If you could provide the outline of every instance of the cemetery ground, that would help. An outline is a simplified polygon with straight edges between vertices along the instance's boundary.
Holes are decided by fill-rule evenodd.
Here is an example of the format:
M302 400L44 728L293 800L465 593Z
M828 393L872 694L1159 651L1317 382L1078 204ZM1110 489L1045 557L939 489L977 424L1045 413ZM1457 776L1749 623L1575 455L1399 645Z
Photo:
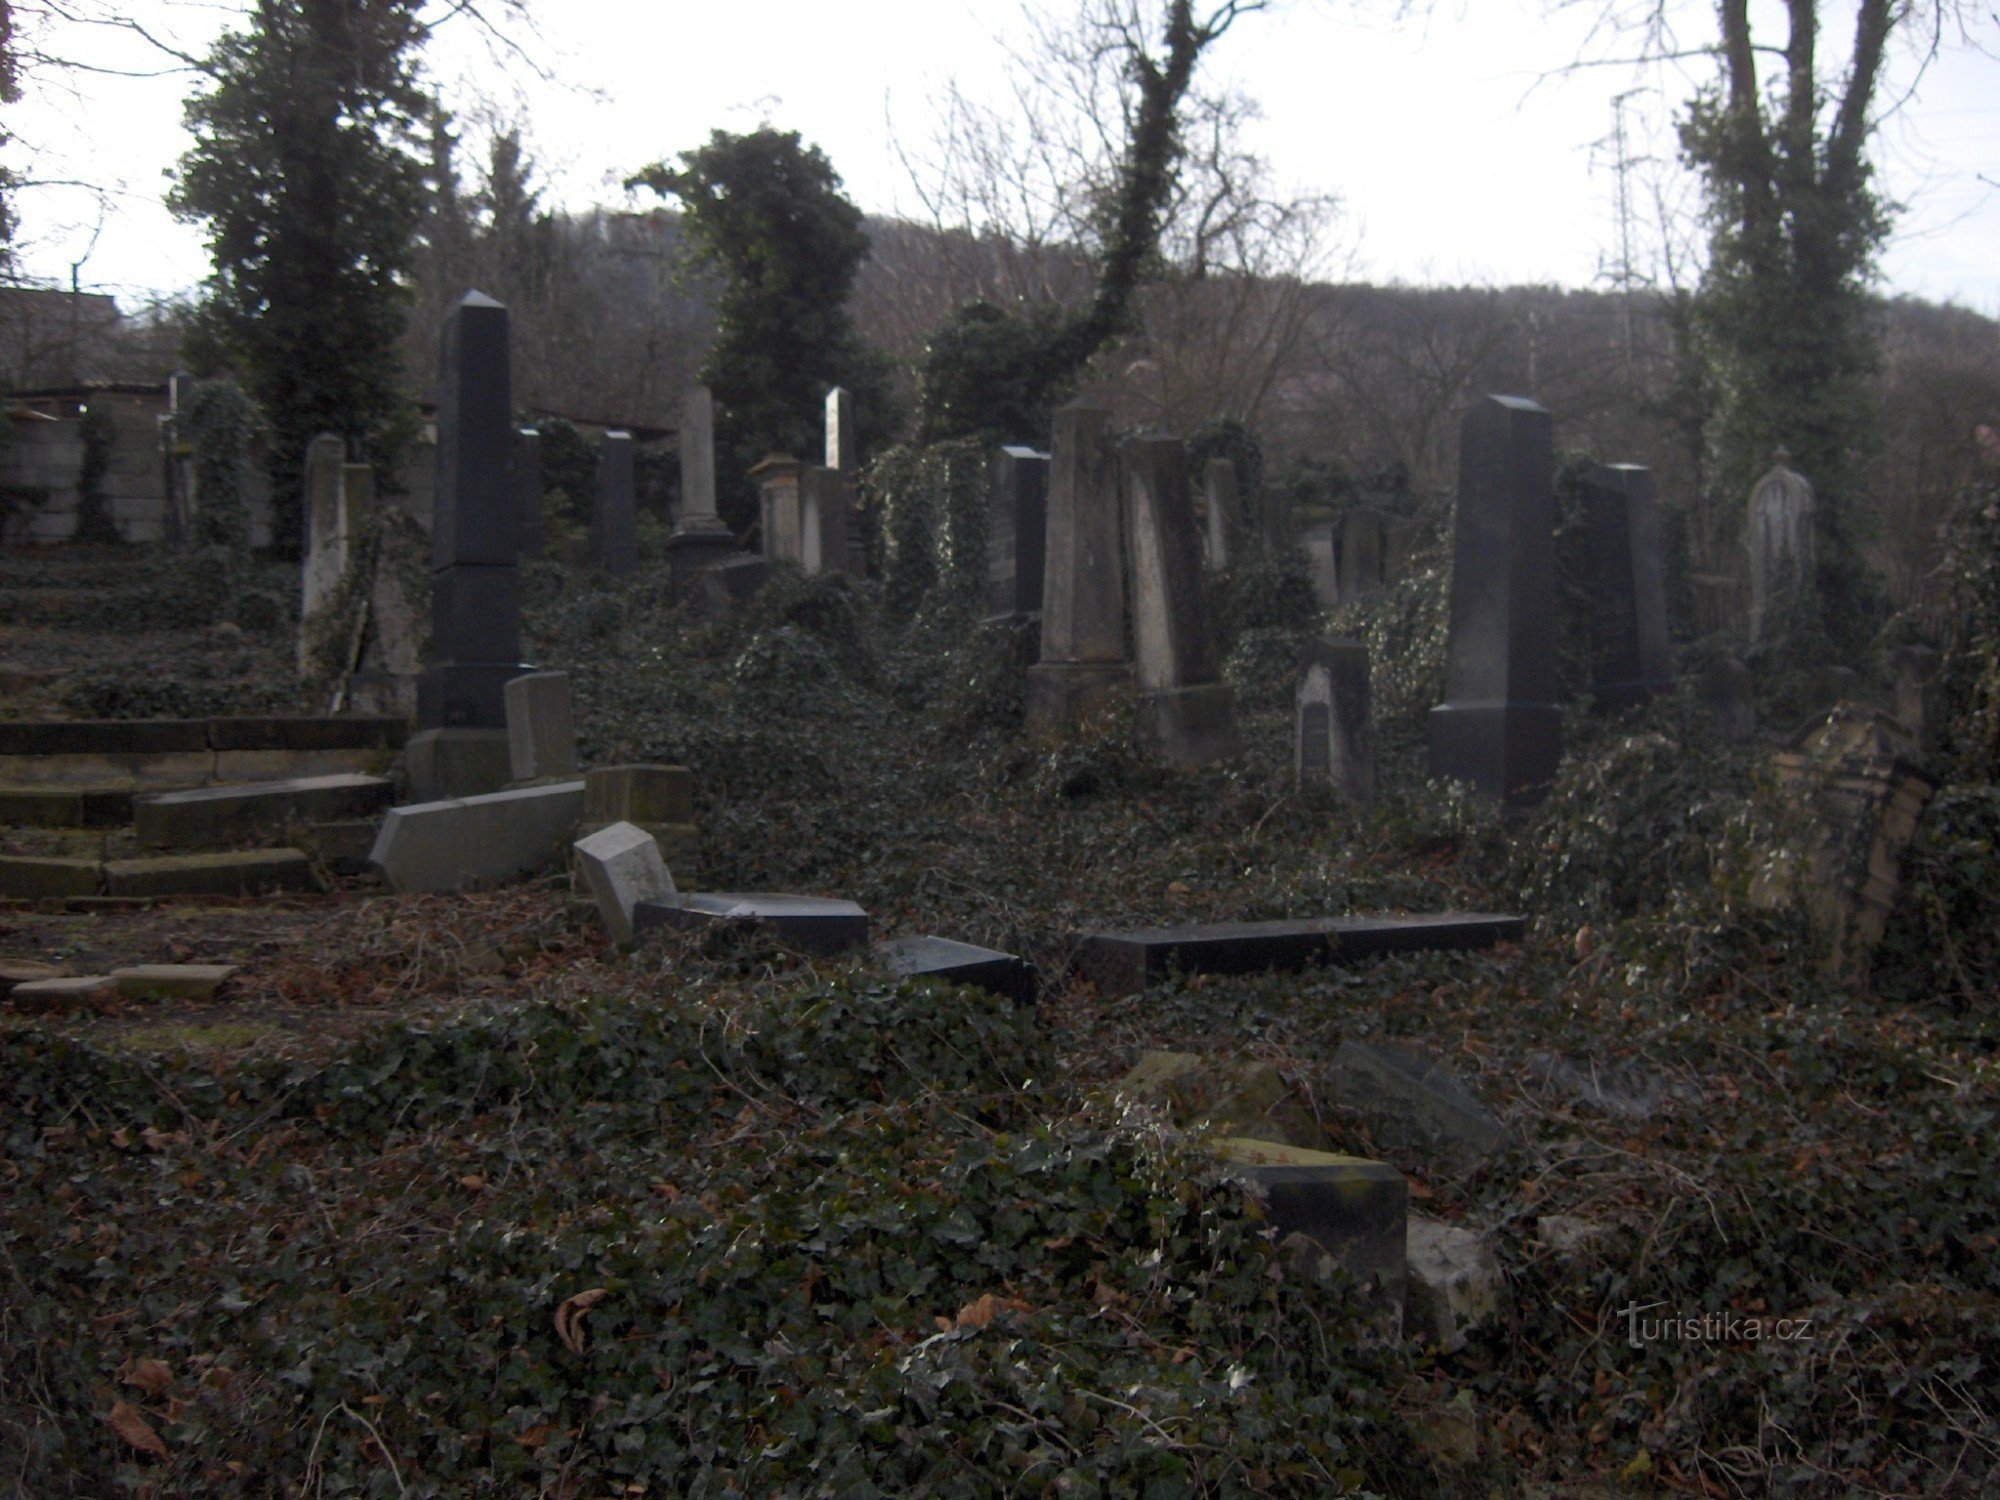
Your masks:
M1032 1015L980 991L901 986L862 958L810 962L740 929L649 940L620 955L560 875L474 895L395 897L362 885L262 902L0 913L8 960L239 962L218 998L0 1021L0 1482L25 1495L522 1494L1967 1494L1989 1493L2000 1466L1989 1374L2000 1354L1994 1017L1965 998L1932 927L1900 916L1871 988L1822 973L1797 913L1758 911L1744 897L1786 814L1756 747L1726 741L1685 693L1610 722L1575 714L1557 791L1516 826L1421 779L1421 711L1439 698L1443 622L1435 565L1340 622L1375 646L1381 806L1365 815L1291 779L1290 698L1299 649L1319 632L1282 578L1225 587L1217 599L1245 724L1242 759L1195 773L1157 767L1113 721L1057 749L1029 744L1018 723L1029 647L1018 630L941 616L894 621L872 588L785 576L726 620L675 613L647 573L619 587L538 562L527 567L529 658L571 671L584 760L685 763L698 773L702 855L682 888L814 891L860 901L881 936L933 932L1023 954L1045 985ZM1498 1308L1458 1352L1374 1339L1349 1285L1284 1252L1192 1132L1110 1099L1112 1084L1152 1049L1270 1060L1332 1149L1386 1158L1409 1176L1414 1209L1490 1236L1506 1279ZM287 620L211 625L215 600L104 606L11 617L10 661L45 650L51 670L17 686L24 713L169 713L286 706ZM1110 998L1067 973L1077 930L1184 921L1447 908L1525 912L1527 938L1488 952L1416 954L1288 975L1185 978ZM1400 1146L1337 1100L1333 1056L1346 1041L1392 1042L1444 1063L1507 1123L1506 1142L1485 1154ZM172 635L119 627L149 607L175 620ZM155 579L134 600L195 585Z

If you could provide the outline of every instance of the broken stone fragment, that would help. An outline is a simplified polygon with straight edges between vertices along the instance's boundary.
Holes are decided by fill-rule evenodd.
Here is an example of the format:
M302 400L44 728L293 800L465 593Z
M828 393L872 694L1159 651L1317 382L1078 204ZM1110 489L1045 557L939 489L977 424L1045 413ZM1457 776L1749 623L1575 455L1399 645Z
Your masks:
M1506 1283L1489 1238L1466 1229L1413 1214L1408 1220L1406 1248L1408 1283L1404 1327L1409 1339L1453 1354L1464 1347L1468 1334L1493 1322L1500 1312Z

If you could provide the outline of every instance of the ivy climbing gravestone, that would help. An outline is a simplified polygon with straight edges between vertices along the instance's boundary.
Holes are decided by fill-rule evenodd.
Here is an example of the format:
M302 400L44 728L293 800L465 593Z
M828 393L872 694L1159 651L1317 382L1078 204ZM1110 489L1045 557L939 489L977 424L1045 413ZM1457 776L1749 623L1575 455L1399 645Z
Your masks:
M1447 656L1446 701L1429 713L1429 763L1432 776L1467 783L1481 794L1521 804L1541 796L1554 776L1561 752L1560 709L1556 701L1554 518L1551 416L1526 398L1491 395L1468 410L1462 422Z
M518 574L516 561L517 503L512 474L513 426L506 308L474 290L448 312L441 332L437 422L437 467L430 554L432 625L428 662L416 689L418 732L409 743L408 758L414 790L420 799L470 795L502 788L511 775L503 685L522 673Z

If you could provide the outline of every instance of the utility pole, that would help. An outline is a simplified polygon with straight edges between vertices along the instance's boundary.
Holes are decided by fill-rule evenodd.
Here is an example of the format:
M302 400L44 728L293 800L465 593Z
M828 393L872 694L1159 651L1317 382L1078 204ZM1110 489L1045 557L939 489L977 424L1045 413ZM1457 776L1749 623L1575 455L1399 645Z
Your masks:
M1614 202L1618 225L1617 261L1606 274L1620 294L1623 344L1628 381L1636 376L1636 340L1633 290L1640 278L1633 262L1633 211L1630 187L1633 169L1651 159L1643 156L1635 157L1630 154L1626 117L1627 103L1647 90L1636 88L1615 96L1612 101L1614 117L1612 134L1595 145L1611 148L1615 178Z

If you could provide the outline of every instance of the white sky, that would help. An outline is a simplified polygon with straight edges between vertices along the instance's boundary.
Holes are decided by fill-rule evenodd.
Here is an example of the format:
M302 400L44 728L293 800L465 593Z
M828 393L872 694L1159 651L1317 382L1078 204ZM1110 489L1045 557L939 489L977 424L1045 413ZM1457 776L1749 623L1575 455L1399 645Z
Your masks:
M1425 15L1397 21L1394 0L1280 0L1272 12L1244 17L1215 50L1210 67L1262 103L1257 141L1284 187L1339 195L1356 278L1401 282L1594 284L1618 244L1610 145L1614 95L1639 89L1627 107L1630 156L1671 163L1670 115L1689 90L1691 74L1607 67L1543 76L1583 51L1593 5L1545 16L1542 0L1435 0ZM461 114L485 104L520 118L554 202L649 207L657 198L628 199L617 183L635 167L701 143L711 128L747 129L767 120L822 146L864 210L887 213L916 203L891 135L921 146L945 83L1004 99L1007 58L997 37L1019 34L1018 0L534 0L551 85L493 60L460 21L435 45L431 66ZM114 188L107 212L82 189L25 186L15 196L26 272L67 286L74 262L83 288L115 292L126 307L192 287L207 270L199 235L160 207L167 171L189 143L179 118L188 75L157 78L30 76L26 101L7 112L15 170L28 179L77 179ZM1962 51L1939 59L1880 139L1883 181L1907 209L1883 264L1887 289L2000 312L2000 60ZM135 0L116 9L197 52L243 7L228 0ZM108 67L158 68L158 57L101 30L50 33L51 48ZM1646 187L1635 174L1638 260L1649 264L1659 240ZM1979 41L2000 54L2000 23L1986 13ZM1829 21L1827 47L1845 39L1845 18ZM1906 90L1913 68L1899 58L1895 82ZM1692 35L1707 6L1687 0Z

